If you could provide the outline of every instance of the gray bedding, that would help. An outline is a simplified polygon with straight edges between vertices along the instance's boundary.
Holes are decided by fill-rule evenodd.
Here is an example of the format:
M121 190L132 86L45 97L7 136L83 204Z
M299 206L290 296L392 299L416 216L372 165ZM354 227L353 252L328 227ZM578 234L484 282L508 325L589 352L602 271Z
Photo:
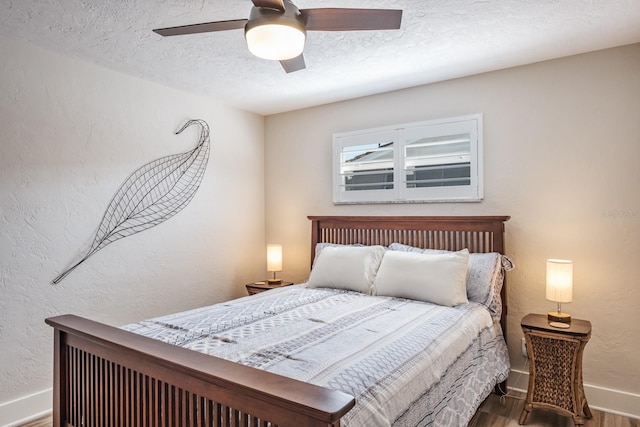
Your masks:
M342 420L343 427L408 426L466 426L479 405L491 391L494 385L505 380L510 370L506 346L499 325L493 321L487 307L473 302L451 308L413 300L368 295L344 290L306 288L304 284L274 290L224 303L126 325L124 329L169 343L350 394L356 397L356 405Z

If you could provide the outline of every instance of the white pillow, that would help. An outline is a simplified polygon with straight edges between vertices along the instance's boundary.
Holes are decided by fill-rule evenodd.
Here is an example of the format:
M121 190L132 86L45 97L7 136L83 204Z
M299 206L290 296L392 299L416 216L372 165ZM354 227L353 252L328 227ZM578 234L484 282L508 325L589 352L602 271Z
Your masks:
M384 246L328 246L323 249L316 259L308 281L308 287L323 287L350 290L367 294L371 294L371 289L377 272L385 252Z
M434 254L394 251L386 251L374 283L374 294L413 299L451 307L456 305L468 303L466 292L466 278L469 255L468 249L460 251L441 254Z
M491 253L471 253L469 256L469 262L466 281L467 297L469 301L477 302L486 306L490 310L493 319L497 321L501 318L502 308L501 291L504 279L504 272L513 270L515 268L514 264L507 256L493 252ZM393 243L389 246L389 250L422 253L451 253L451 251L442 250L424 249L410 246L398 243Z
M322 242L316 244L315 254L312 266L316 264L315 263L318 257L324 248L329 247L337 247L352 246L356 246L360 247L365 245L357 243L355 244L347 245L331 243Z

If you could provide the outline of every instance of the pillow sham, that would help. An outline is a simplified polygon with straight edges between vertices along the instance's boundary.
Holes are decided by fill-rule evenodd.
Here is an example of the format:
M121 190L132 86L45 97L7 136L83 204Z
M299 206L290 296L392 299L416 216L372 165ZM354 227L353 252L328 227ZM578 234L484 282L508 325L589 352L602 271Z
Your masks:
M468 303L465 286L469 256L469 252L466 250L441 254L435 254L395 251L387 251L384 256L374 282L374 295L400 297L429 302L450 307Z
M365 246L365 245L358 243L353 244L349 245L346 245L334 243L321 242L316 244L315 253L312 268L321 252L327 247L360 247Z
M308 287L316 288L323 287L350 290L367 294L371 294L371 289L377 272L385 252L384 246L325 246L317 256L308 281Z
M502 303L500 293L503 285L504 275L504 271L511 271L514 267L513 262L507 257L498 253L471 253L469 256L469 263L466 281L467 300L485 305L489 310L494 320L499 320L502 312ZM393 243L389 246L389 250L398 251L420 253L451 253L451 251L442 250L424 249L398 243Z

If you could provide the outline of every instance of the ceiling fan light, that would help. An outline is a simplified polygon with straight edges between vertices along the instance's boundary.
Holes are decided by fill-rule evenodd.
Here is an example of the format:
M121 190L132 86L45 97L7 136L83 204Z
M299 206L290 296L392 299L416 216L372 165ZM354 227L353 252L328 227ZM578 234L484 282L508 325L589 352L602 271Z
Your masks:
M245 32L245 36L249 51L254 55L261 58L271 60L285 60L294 58L298 56L303 52L306 36L305 32L295 27L282 24L266 24L254 26Z

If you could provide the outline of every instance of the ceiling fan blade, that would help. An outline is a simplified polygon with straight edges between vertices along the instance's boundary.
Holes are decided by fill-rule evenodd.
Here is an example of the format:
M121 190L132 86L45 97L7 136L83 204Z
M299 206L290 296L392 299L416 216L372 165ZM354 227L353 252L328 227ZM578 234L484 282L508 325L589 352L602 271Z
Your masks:
M289 73L301 70L306 68L304 58L302 53L300 55L291 59L285 60L281 60L279 61L286 73Z
M268 8L283 11L285 10L284 1L282 0L252 0L254 6L262 8Z
M211 32L231 30L244 28L245 24L249 21L246 19L240 19L236 20L218 21L213 22L203 23L157 29L152 30L156 33L162 36L169 36L193 34Z
M316 9L301 9L300 11L306 22L306 29L317 31L342 31L399 29L401 24L402 10L388 9L362 9L340 8L318 8Z

